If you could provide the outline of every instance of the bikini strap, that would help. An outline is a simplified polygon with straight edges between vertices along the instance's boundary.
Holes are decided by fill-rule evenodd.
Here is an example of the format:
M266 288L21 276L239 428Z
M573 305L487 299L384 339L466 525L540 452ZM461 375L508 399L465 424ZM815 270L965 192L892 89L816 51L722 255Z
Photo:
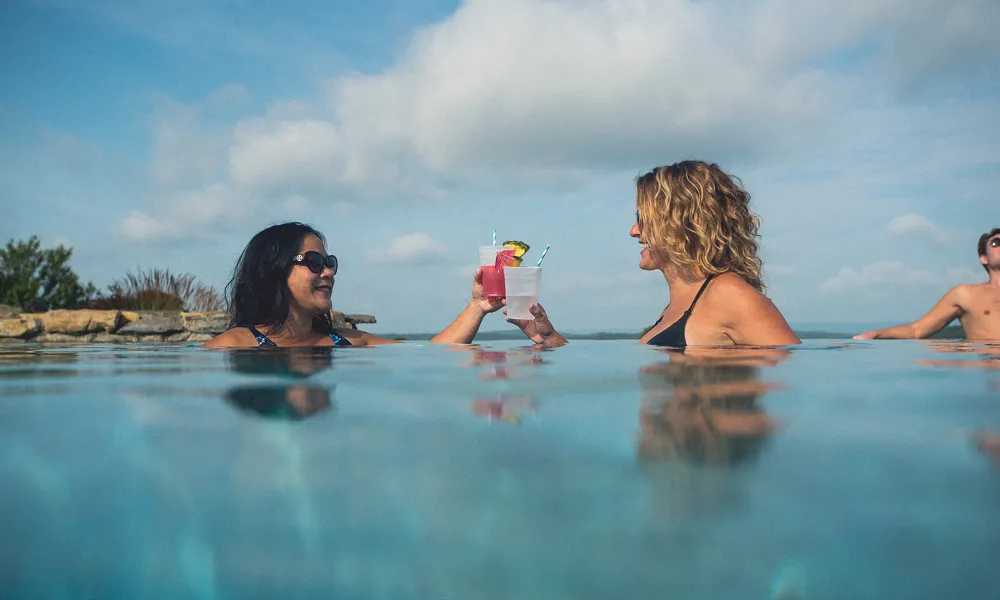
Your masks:
M689 313L692 311L700 297L703 293L712 279L714 278L714 275L709 275L706 279L700 288L690 306L686 312Z
M277 347L277 345L264 334L259 331L252 324L244 325L255 337L259 347Z

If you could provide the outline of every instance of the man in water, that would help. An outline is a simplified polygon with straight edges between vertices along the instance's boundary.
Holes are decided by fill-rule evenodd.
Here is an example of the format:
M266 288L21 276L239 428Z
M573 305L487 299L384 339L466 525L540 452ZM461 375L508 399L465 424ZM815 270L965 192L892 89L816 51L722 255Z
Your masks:
M990 279L985 283L959 285L953 288L925 315L913 323L863 333L853 337L858 340L881 339L927 338L941 330L955 319L959 319L967 340L974 341L1000 340L1000 228L995 228L980 237L978 244L979 259Z

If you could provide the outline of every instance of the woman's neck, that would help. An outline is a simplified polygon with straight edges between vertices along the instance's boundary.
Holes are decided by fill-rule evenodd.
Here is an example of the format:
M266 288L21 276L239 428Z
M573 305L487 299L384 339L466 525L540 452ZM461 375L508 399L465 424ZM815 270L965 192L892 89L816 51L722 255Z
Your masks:
M677 293L683 295L683 291L700 286L702 282L706 279L706 275L701 272L700 269L680 269L672 265L661 269L670 290L672 298Z
M288 314L283 327L280 333L280 337L287 340L292 340L305 338L313 335L313 323L314 315L310 312L295 309L294 307L290 307Z

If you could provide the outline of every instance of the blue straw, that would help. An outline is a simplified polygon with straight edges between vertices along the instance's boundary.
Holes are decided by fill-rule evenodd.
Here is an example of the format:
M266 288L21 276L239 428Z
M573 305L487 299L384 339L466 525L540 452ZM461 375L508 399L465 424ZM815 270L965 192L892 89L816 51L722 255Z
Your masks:
M492 236L493 246L496 246L496 231L494 228Z
M550 247L550 245L546 245L546 246L541 255L536 265L536 267L540 267L544 258L545 258L546 254Z

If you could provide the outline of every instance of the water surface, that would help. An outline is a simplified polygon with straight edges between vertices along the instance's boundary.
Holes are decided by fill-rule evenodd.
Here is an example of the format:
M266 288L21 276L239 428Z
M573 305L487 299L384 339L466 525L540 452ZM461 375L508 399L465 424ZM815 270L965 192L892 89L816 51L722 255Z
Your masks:
M670 353L624 341L577 341L555 351L539 352L512 341L465 349L412 343L389 347L296 352L216 352L183 346L0 346L0 598L712 598L995 598L998 583L996 550L1000 545L1000 460L977 446L980 432L1000 433L1000 347L938 342L848 342L815 340L789 353L759 351Z

